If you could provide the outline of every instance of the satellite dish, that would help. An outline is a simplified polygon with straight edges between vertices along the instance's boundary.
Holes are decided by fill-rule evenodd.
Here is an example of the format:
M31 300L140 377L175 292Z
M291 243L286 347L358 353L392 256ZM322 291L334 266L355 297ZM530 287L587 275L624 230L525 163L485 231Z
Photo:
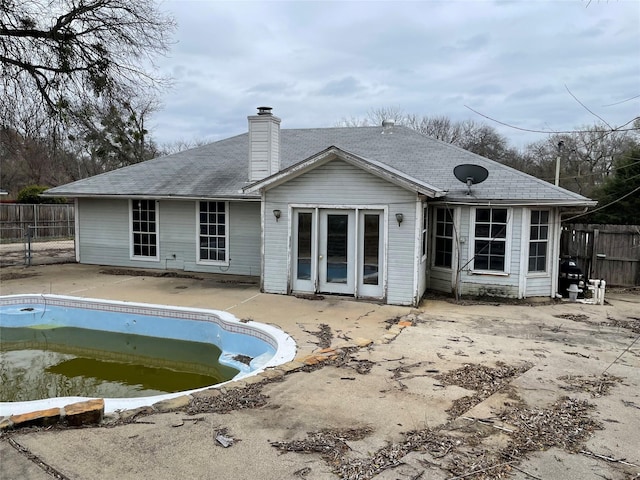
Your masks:
M470 195L472 185L481 183L487 179L489 172L485 167L473 164L462 164L455 167L453 173L458 180L467 185L468 189L467 195Z

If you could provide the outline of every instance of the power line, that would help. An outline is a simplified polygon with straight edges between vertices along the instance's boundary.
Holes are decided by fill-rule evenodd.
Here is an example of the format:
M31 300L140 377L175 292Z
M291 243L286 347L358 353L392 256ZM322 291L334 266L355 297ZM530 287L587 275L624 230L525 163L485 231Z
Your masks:
M563 220L565 222L587 215L594 213L610 206L622 200L640 190L640 185L630 192L615 200L607 204L590 211L585 212Z

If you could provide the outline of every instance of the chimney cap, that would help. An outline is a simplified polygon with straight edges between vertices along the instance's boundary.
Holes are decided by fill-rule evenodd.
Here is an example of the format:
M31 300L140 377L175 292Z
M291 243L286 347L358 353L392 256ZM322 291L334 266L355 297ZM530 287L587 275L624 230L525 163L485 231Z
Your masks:
M264 106L259 106L261 107L257 107L258 113L258 115L272 115L271 111L272 109L272 107Z

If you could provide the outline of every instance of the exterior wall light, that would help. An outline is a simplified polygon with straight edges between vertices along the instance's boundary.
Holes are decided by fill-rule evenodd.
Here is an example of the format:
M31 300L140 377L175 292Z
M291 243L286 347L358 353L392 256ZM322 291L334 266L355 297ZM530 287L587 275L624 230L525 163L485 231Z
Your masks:
M401 213L396 213L396 219L398 223L398 226L400 226L403 221L403 214Z
M276 220L277 223L281 216L281 210L277 209L274 209L273 212L274 216Z

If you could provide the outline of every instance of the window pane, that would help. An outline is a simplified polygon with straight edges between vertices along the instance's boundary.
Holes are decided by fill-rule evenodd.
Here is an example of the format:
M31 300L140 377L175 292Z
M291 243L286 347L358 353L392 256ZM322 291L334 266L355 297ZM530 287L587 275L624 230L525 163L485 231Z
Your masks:
M364 228L363 249L364 263L362 267L363 283L369 285L379 285L379 232L380 214L364 214Z
M453 224L451 223L449 223L445 225L444 236L451 237L453 236Z
M504 269L504 257L495 256L491 256L490 259L490 269L492 270L499 271L503 271Z
M477 255L474 261L474 268L480 270L488 270L489 268L488 256L481 255Z
M327 248L327 264L326 281L334 283L347 283L348 251L348 215L337 214L333 215L327 215L327 236L326 240Z
M492 225L491 226L491 238L505 238L506 236L506 225L494 224Z
M490 236L490 225L484 224L476 224L475 231L475 235L476 237L489 238Z
M540 211L539 223L544 224L548 224L549 220L549 211Z
M540 229L540 234L538 238L541 239L545 239L545 241L548 237L548 226L541 226Z
M298 212L298 227L297 250L298 254L297 265L297 278L303 280L311 280L311 260L312 238L312 214L307 212Z
M490 214L491 210L489 209L476 209L476 222L489 222L491 217Z
M506 224L507 220L507 210L505 209L492 209L492 222L497 223L502 223Z

